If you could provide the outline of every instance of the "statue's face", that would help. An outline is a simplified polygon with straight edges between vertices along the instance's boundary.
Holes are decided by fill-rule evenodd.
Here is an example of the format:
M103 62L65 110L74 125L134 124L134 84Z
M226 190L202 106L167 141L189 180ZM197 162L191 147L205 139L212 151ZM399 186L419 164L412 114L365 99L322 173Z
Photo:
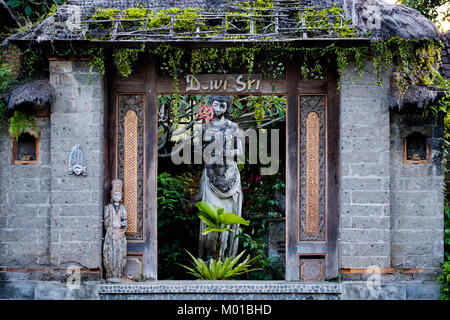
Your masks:
M221 116L226 112L227 108L227 104L226 102L222 102L215 100L214 100L212 104L215 116Z
M120 202L122 199L122 194L119 192L114 192L112 195L112 200L115 202Z
M82 167L79 165L75 165L73 168L73 170L76 175L80 175L82 172Z

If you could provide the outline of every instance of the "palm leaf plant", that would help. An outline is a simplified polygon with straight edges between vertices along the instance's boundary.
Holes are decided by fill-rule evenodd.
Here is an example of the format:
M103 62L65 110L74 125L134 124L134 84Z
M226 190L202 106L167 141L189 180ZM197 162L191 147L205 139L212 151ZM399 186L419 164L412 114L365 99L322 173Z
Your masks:
M221 242L221 233L227 231L233 231L228 227L231 225L240 224L249 225L250 221L246 220L239 216L232 213L224 212L224 208L207 203L209 202L200 201L195 204L199 210L199 218L206 224L206 228L202 231L202 235L206 235L211 232L218 232L218 236L216 242L216 252L215 259L210 259L209 264L200 258L195 258L190 252L186 250L192 260L192 268L181 264L178 264L189 271L187 272L193 275L198 279L203 280L224 280L233 278L245 273L262 269L258 268L250 268L253 261L259 258L259 255L251 260L249 254L240 264L239 261L244 254L245 250L240 253L235 257L229 257L222 261L220 248Z
M234 258L233 257L229 257L222 261L222 259L210 259L208 266L201 258L195 258L190 252L186 251L191 256L193 268L179 264L183 267L188 270L188 273L193 275L200 280L227 280L252 271L261 270L260 268L250 268L252 262L258 258L258 256L250 260L250 255L247 255L245 259L238 264L239 261L246 251L244 250Z
M242 224L248 226L250 222L237 215L232 213L228 213L224 212L224 208L214 205L208 204L210 203L204 201L196 202L196 205L199 210L199 218L205 223L207 227L202 231L202 235L206 235L211 232L218 232L218 236L216 242L216 260L218 260L220 256L221 236L221 232L228 231L233 231L227 226L237 224Z

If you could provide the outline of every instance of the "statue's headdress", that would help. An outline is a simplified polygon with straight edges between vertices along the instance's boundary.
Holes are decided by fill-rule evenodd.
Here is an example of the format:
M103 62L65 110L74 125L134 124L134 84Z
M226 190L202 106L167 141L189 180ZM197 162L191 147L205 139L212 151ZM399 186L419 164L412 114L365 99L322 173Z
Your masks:
M232 105L232 96L230 95L210 95L209 97L208 95L208 100L209 104L212 104L214 100L218 101L219 102L226 102L227 104L227 109L229 109Z
M123 192L122 187L123 189L123 184L122 180L118 179L114 179L113 181L112 179L111 186L112 186L111 193L112 194L116 192L124 193Z

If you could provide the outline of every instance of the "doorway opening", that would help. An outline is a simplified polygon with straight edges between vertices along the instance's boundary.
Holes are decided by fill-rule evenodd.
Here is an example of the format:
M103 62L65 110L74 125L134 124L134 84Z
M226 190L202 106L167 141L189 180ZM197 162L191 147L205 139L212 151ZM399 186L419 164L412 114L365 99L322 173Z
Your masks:
M250 269L259 269L233 278L243 280L285 280L285 210L286 96L240 95L158 95L158 165L157 188L158 244L158 279L163 280L175 280L196 279L183 265L192 268L192 259L187 252L209 264L208 235L201 235L202 225L196 203L202 201L211 202L249 221L248 225L240 224L227 234L226 244L222 244L224 261L229 255L235 257L245 251L239 263L248 255L253 260ZM223 162L228 171L222 176L218 170L217 159L214 148L208 146L208 132L221 127L223 140L219 142L220 135L214 136L213 141L229 150L238 150L239 142L243 153ZM214 110L213 103L228 101L222 121ZM231 129L234 141L227 146L225 128ZM237 177L233 177L233 166L237 168Z

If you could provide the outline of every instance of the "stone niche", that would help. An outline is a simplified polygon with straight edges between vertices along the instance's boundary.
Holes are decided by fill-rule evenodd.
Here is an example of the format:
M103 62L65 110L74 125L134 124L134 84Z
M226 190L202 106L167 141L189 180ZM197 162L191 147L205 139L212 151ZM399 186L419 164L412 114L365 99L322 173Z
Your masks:
M27 133L19 135L18 139L13 138L11 139L12 153L12 164L38 164L39 146L39 139Z
M404 138L403 147L403 164L428 164L431 162L430 151L430 146L428 140L428 136L419 132L415 131L408 135Z

